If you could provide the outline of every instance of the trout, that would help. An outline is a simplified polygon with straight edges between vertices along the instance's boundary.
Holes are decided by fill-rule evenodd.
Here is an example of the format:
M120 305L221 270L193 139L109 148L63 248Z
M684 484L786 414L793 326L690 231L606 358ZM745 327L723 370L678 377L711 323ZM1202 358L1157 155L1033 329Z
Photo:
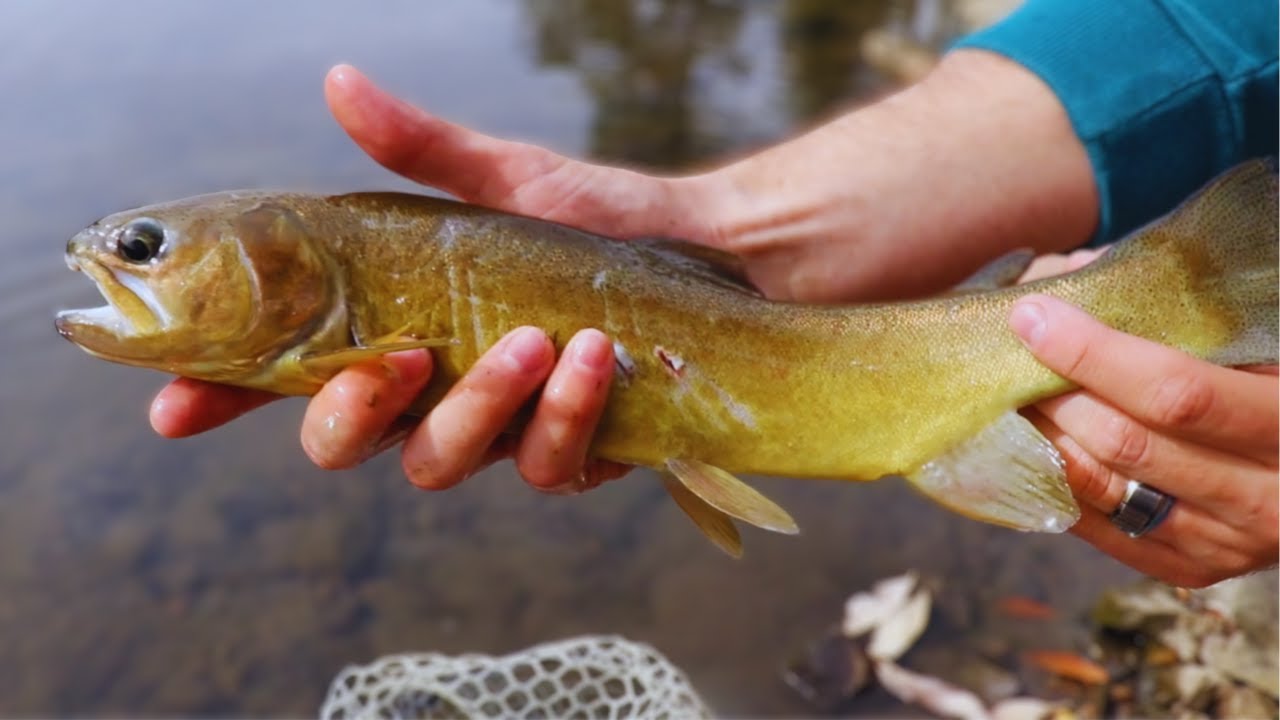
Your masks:
M1167 216L1133 233L1093 263L1075 272L1022 285L1012 284L1027 261L1000 261L955 292L922 301L836 306L769 301L745 282L731 255L672 240L617 241L553 223L425 196L379 192L325 196L247 191L206 195L110 215L77 234L68 242L67 263L90 276L108 302L104 307L58 313L55 326L63 336L97 357L194 378L293 395L311 395L347 364L410 347L432 347L436 370L412 411L423 415L490 345L518 325L538 326L562 346L579 328L598 327L615 342L615 381L591 445L591 456L658 469L675 501L719 547L738 555L741 540L732 518L782 533L798 530L787 513L734 476L739 473L863 481L899 475L940 504L973 518L1022 530L1061 532L1079 519L1060 454L1017 410L1074 388L1069 382L1040 365L1006 326L1011 305L1024 294L1045 293L1075 304L1110 326L1225 366L1277 362L1277 180L1269 162L1243 164L1214 181Z

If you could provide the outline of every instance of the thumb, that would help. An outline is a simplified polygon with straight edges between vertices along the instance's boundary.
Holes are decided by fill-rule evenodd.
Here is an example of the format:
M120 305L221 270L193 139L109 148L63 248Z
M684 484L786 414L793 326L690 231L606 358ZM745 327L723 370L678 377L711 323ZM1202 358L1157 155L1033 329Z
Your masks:
M1008 317L1009 326L1033 355L1048 368L1069 379L1082 384L1093 374L1091 366L1099 364L1098 349L1104 334L1112 331L1078 308L1052 297L1041 295L1030 295L1017 300Z

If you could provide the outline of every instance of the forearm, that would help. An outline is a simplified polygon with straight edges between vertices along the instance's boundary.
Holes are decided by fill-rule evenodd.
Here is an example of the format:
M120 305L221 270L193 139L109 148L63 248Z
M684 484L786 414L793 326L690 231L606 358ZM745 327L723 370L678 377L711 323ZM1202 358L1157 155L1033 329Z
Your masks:
M749 258L752 279L773 297L821 301L910 296L930 292L957 281L991 258L1021 246L1056 252L1085 243L1097 222L1097 198L1088 158L1056 97L1037 77L1010 60L980 51L956 51L919 84L875 104L850 113L792 140L692 180L701 187L712 242Z

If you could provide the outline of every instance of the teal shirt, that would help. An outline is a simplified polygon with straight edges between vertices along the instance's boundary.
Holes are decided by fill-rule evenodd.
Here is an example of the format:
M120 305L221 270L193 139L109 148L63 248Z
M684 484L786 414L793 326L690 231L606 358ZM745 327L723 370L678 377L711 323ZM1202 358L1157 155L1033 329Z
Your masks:
M1214 176L1245 159L1276 155L1280 120L1277 109L1278 3L1274 0L1029 0L1005 20L960 40L955 47L981 48L1007 56L1040 76L1059 97L1089 154L1100 196L1100 214L1093 244L1109 242L1166 212Z

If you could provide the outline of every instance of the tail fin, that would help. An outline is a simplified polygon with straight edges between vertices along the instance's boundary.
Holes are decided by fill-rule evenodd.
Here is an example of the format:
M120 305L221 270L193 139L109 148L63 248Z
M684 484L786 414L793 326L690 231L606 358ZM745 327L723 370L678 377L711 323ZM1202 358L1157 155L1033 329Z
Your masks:
M1278 243L1277 175L1272 161L1254 160L1238 166L1218 177L1164 218L1140 230L1109 253L1114 262L1155 250L1176 252L1190 279L1196 305L1208 308L1215 319L1226 327L1227 342L1217 342L1202 351L1203 358L1221 365L1276 363L1280 352L1280 287Z

